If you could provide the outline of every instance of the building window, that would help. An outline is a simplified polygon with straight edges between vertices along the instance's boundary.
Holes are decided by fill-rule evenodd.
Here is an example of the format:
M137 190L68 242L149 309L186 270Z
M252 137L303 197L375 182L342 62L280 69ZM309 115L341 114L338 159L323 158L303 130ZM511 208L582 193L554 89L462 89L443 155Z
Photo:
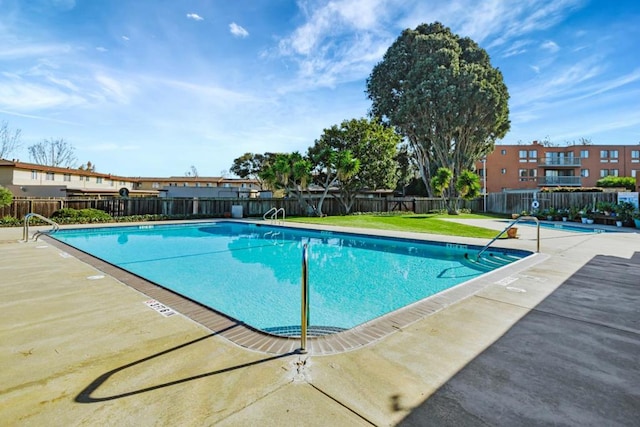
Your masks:
M200 183L196 182L195 185L196 187L200 187L202 185Z
M506 174L506 168L502 168L501 170L501 174Z
M206 183L206 187L212 187L212 183Z
M103 178L101 177L96 177L96 182L97 184L101 184L103 180Z
M229 183L224 183L223 186L225 188L230 188L231 186L231 184Z
M501 151L501 155L506 155L507 152L506 149L502 149Z
M71 175L66 173L65 173L63 177L63 180L67 182L70 182L71 180Z
M609 152L609 156L610 158L614 158L617 159L618 157L618 150L610 150Z
M53 172L46 172L46 180L51 181L53 181L55 178L55 176Z
M631 177L635 178L637 175L637 170L633 169L635 170L631 170Z
M609 154L610 153L606 150L601 150L600 153L600 157L601 159L605 159L608 158Z
M527 156L528 152L525 150L519 150L519 161L522 162L527 162Z
M530 150L529 153L529 160L530 162L538 160L537 159L537 150Z
M38 174L36 170L32 170L31 173L31 178L32 180L36 180L38 178Z
M589 158L589 151L587 150L581 150L580 153L580 157L583 158Z
M160 188L160 184L158 182L154 182L153 184L152 182L152 188L155 189Z
M602 169L600 172L600 176L602 177L611 176L619 176L619 172L618 169Z
M188 187L188 183L184 182L183 185L183 187Z
M90 178L88 175L86 178L85 176L85 181L88 182L90 182Z
M589 169L581 169L580 174L581 177L589 177Z

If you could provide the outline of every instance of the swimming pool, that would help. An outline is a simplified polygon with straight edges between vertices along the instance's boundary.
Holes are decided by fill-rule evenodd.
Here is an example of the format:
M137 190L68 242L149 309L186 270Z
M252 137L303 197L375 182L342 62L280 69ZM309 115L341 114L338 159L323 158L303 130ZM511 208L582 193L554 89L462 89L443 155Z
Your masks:
M598 233L613 232L617 232L616 230L612 230L596 227L598 226L586 226L574 225L568 224L564 222L548 222L540 221L539 223L540 227L544 228L553 229L564 231L574 232L581 233ZM533 221L521 221L517 224L520 224L530 226L537 226Z
M290 335L300 322L301 253L303 244L308 243L309 251L310 318L311 329L333 332L348 329L480 276L490 270L506 265L531 254L527 251L501 250L485 262L478 263L464 255L481 249L473 246L290 228L231 222L210 222L173 225L149 225L62 230L52 236L56 239L256 328L273 334Z

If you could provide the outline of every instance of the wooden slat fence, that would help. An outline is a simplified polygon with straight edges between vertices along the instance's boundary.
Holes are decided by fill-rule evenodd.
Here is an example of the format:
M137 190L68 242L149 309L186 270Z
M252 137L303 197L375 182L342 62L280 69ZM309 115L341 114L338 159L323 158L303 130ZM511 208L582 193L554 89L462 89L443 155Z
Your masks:
M230 212L233 205L242 205L244 217L259 217L273 207L284 208L288 216L297 216L306 215L305 209L294 199L232 199L226 198L204 199L171 198L89 199L15 199L11 205L0 209L0 217L9 216L22 219L27 213L32 212L49 217L57 210L64 207L78 209L91 208L103 210L114 217L151 214L159 214L181 216L196 214L202 216L221 217ZM411 212L422 214L446 209L444 201L439 198L427 198L409 197L401 198L364 197L356 199L351 212ZM617 193L538 193L537 198L541 210L546 208L593 207L600 201L617 202ZM533 193L528 192L524 193L495 193L487 195L487 211L502 214L519 213L532 210ZM338 201L332 198L326 198L323 205L323 213L329 215L342 215L343 210ZM477 212L483 211L483 198L460 202L460 207ZM317 205L317 199L310 199L310 204Z
M174 216L180 216L196 214L201 216L222 217L231 211L232 206L239 205L243 207L244 217L259 217L274 207L283 208L288 216L300 216L308 214L296 199L234 199L224 198L208 199L166 198L94 199L60 198L58 199L15 199L11 205L0 209L0 217L9 216L22 219L27 213L33 212L49 217L57 210L63 208L85 209L90 208L102 210L115 217L151 214L160 214ZM401 198L363 197L355 200L352 212L401 212L428 213L446 208L443 200L438 198L415 198L411 197ZM329 215L343 215L343 208L336 199L326 198L323 204L323 213ZM461 207L477 211L482 209L482 199L471 201L461 201ZM317 205L317 199L309 199L310 204Z

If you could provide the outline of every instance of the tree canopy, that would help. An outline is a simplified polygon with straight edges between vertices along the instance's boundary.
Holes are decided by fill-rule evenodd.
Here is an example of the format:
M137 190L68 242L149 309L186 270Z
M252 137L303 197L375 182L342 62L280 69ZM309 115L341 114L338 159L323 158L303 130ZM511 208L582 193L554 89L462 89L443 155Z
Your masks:
M61 138L59 139L46 139L39 143L37 143L28 147L29 154L32 161L37 164L58 167L74 167L76 162L75 151L73 145Z
M437 169L443 167L451 170L450 191L455 193L455 183L464 169L473 169L475 162L492 151L496 140L503 137L511 127L508 117L508 92L500 71L491 66L489 55L471 39L459 37L448 28L437 22L432 24L422 24L414 30L406 29L387 50L382 61L375 66L367 81L367 93L372 102L371 115L379 117L396 128L408 141L429 195L433 193L431 178Z
M4 187L0 186L0 208L11 205L11 204L13 200L13 195L11 191Z
M0 125L0 159L7 158L14 151L20 147L21 143L21 129L11 130L8 126L8 122L4 121Z
M339 193L330 193L338 199L345 214L350 212L357 194L363 190L393 189L397 180L396 171L397 167L396 156L401 137L391 128L377 121L362 118L344 121L340 124L324 130L322 135L308 151L307 156L313 168L313 182L325 189L323 197L327 195L329 188L336 185ZM316 208L321 215L322 198Z
M275 156L274 153L256 154L248 152L234 160L230 171L241 178L246 179L254 179L258 181L261 189L265 189L266 184L261 177L262 171L268 167L272 162Z
M272 189L281 189L285 190L286 194L297 199L301 206L305 208L309 205L304 197L304 193L308 188L311 177L311 163L298 152L291 153L279 153L274 155L271 163L264 167L259 174L261 179Z

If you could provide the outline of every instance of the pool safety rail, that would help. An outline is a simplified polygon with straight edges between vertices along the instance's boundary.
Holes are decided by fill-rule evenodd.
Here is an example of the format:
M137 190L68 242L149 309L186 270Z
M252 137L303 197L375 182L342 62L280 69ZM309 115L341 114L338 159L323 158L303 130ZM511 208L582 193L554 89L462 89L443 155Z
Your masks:
M284 208L280 208L272 207L271 209L266 212L263 216L264 221L265 220L270 219L272 223L284 223L286 215L285 213L285 209ZM281 220L279 222L278 219L278 214L282 214Z
M540 223L537 217L531 216L520 216L512 222L504 229L499 233L486 245L479 251L477 255L478 260L482 254L504 233L515 225L522 220L534 220L536 224L537 228L537 243L536 252L540 253Z
M37 231L33 236L33 240L37 241L38 237L43 234L52 234L59 230L59 225L55 222L39 214L33 213L27 213L24 218L23 235L23 239L25 242L29 241L29 223L31 218L35 217L51 225L52 225L52 230L47 230Z
M308 245L306 242L303 246L302 255L302 261L301 306L301 346L298 352L303 354L307 353L307 333L309 322L309 294L308 271Z

